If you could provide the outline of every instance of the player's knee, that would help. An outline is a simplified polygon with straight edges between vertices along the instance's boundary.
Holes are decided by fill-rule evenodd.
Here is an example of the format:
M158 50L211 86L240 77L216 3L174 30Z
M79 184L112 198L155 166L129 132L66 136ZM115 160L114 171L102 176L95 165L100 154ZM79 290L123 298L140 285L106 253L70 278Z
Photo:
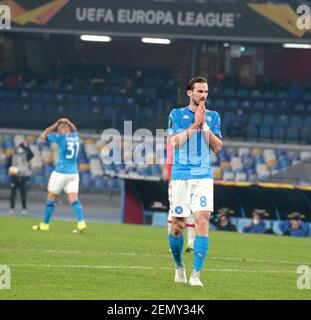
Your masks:
M52 193L49 193L47 199L49 201L55 201L57 197L57 195Z
M77 194L68 194L68 200L70 204L74 204L72 203L79 201L78 196Z
M176 226L176 227L172 229L172 234L176 237L178 237L182 235L183 231L180 227Z
M208 228L209 226L209 215L207 214L203 214L205 215L199 215L196 219L195 224L196 222L197 227L204 228Z

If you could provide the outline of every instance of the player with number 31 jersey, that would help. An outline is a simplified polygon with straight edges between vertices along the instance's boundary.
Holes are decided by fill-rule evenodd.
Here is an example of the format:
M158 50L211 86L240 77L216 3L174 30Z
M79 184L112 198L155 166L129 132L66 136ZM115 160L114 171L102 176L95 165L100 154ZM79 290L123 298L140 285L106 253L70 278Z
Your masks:
M33 226L34 231L35 230L49 231L49 223L55 208L55 201L59 194L64 191L68 195L68 199L77 218L78 222L77 228L72 232L77 233L82 233L86 228L86 224L84 220L84 213L80 201L78 200L79 184L78 159L78 155L80 143L79 136L75 125L66 118L63 118L58 120L55 124L43 131L39 137L49 143L56 143L58 146L58 159L54 170L51 174L48 185L48 195L44 215L44 219L41 224Z

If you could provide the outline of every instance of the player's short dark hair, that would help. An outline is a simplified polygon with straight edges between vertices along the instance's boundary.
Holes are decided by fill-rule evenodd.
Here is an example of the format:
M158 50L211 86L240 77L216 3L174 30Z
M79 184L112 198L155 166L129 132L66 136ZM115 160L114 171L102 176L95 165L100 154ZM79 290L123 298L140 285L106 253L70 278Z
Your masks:
M194 88L195 83L208 83L207 79L201 76L197 76L197 77L192 78L189 82L187 86L187 90L191 90L191 92Z
M60 126L64 126L64 125L69 127L68 123L64 121L60 121L57 126L58 129Z

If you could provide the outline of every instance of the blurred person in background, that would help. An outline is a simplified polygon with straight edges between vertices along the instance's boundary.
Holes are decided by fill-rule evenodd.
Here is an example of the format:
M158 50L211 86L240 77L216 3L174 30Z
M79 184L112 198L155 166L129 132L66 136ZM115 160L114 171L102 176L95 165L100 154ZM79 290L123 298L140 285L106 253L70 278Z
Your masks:
M230 219L230 214L234 213L233 211L228 208L224 207L225 208L220 208L217 215L213 215L210 219L210 223L216 227L218 231L231 231L236 232L237 230L236 226L232 224L231 220Z
M303 215L298 212L294 212L288 215L288 217L290 219L280 222L279 227L283 234L283 235L299 237L308 237L310 232L310 227L308 223L301 221L304 217Z
M262 217L266 214L266 210L262 209L254 209L252 213L252 220L250 224L245 225L242 231L244 233L253 233L262 234L267 232L267 228L265 223L262 219Z
M13 155L8 158L7 164L8 174L10 177L10 205L9 214L15 214L15 203L17 190L21 191L20 192L22 207L22 214L25 215L27 214L27 181L30 177L32 173L31 172L29 162L34 156L32 151L28 146L26 142L21 142L15 151Z

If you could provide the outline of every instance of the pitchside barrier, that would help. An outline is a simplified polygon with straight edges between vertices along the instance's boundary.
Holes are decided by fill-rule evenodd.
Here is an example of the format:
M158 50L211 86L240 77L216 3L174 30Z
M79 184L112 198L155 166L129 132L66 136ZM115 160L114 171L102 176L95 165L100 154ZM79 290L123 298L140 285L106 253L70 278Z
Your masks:
M232 213L231 220L237 227L238 231L242 231L243 226L250 222L251 216L253 209L265 209L267 214L264 218L267 228L271 228L277 235L281 233L278 226L281 220L286 220L288 215L292 212L300 212L304 217L304 221L311 223L311 186L295 186L287 184L260 183L240 182L231 182L215 181L214 190L215 212L222 207L228 207ZM122 197L122 223L146 224L156 226L165 226L169 209L168 192L168 182L159 178L139 177L132 177L125 175L119 177L125 180L125 185Z

